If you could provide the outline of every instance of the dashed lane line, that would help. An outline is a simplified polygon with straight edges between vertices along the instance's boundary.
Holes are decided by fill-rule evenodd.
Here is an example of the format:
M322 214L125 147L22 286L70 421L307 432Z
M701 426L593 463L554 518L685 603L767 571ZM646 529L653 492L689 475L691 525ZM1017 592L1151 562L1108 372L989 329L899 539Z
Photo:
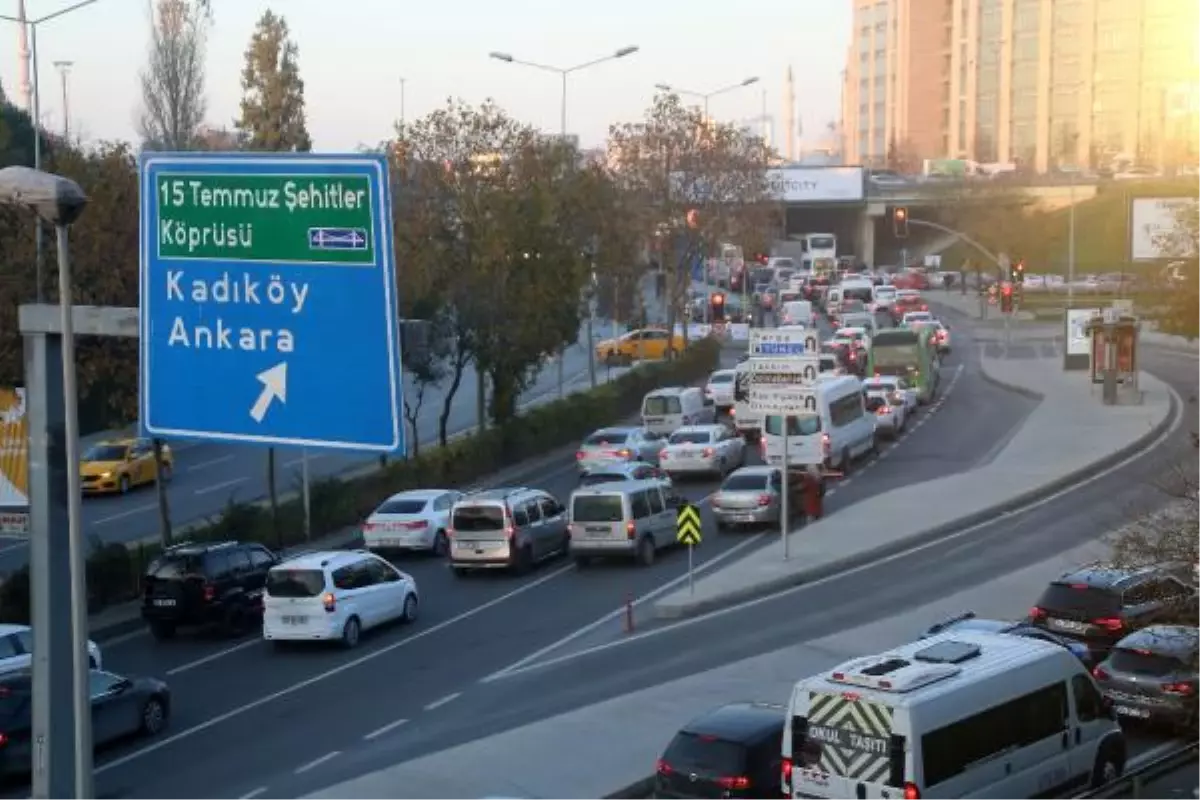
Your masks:
M366 734L362 738L366 741L371 741L399 728L408 723L409 719L400 719L383 726Z
M325 754L295 769L294 774L298 775L303 774L341 755L341 750L336 750Z
M223 490L237 485L246 481L247 477L242 477L233 479L217 483L194 491L194 494L199 496Z
M437 700L431 702L424 706L424 711L433 711L446 705L461 697L462 692L456 692L445 696Z

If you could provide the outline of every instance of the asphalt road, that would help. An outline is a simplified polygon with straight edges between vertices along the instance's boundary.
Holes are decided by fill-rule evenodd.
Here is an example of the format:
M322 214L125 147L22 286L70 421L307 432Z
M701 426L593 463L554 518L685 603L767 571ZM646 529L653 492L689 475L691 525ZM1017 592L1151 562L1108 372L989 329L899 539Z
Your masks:
M224 509L230 501L249 502L267 497L266 448L192 442L171 442L176 457L175 474L168 491L172 519L175 527L210 518ZM84 533L107 542L130 542L158 535L158 506L154 487L149 484L125 495L86 497L83 502ZM378 456L310 449L307 454L310 482L330 477L377 461ZM447 428L450 434L472 429L477 422L476 407L477 382L474 370L468 366L452 404ZM436 443L445 388L428 386L416 423L421 445ZM293 448L276 448L276 485L282 493L300 488L304 451ZM567 392L585 387L588 380L587 351L582 344L566 349L564 361L564 385ZM557 399L557 365L551 361L521 397L525 404ZM7 573L27 563L28 545L20 539L0 537L0 574ZM404 395L413 403L417 390L409 381Z
M118 672L163 676L172 686L175 705L171 732L153 742L132 742L103 752L97 759L97 793L103 797L240 797L280 775L292 777L296 785L271 789L272 795L296 796L349 776L331 753L356 751L368 736L379 760L390 763L534 718L563 703L559 686L526 686L512 704L515 715L473 717L474 704L459 701L479 680L601 618L614 633L620 630L623 603L632 598L641 608L686 581L686 556L670 551L648 569L614 562L579 571L565 562L550 562L524 579L491 573L463 580L453 578L442 563L429 559L406 559L402 566L414 575L423 594L423 616L415 627L385 630L369 638L354 653L319 647L277 652L256 638L230 642L187 637L161 644L139 634L105 647L106 666ZM981 382L974 350L963 340L962 354L949 359L943 404L930 409L886 458L858 471L829 496L829 513L883 489L958 471L989 456L996 442L1006 438L1029 410L1031 402ZM762 544L764 535L716 535L704 503L715 482L683 483L681 490L702 506L708 538L696 551L696 570L706 570ZM567 458L524 481L565 499L577 481L574 464ZM968 404L979 404L988 414L970 413ZM618 677L630 664L610 665ZM448 714L449 730L437 720Z
M1141 785L1139 790L1136 794L1132 792L1118 796L1132 798L1152 798L1176 800L1200 797L1200 776L1200 760L1192 762Z

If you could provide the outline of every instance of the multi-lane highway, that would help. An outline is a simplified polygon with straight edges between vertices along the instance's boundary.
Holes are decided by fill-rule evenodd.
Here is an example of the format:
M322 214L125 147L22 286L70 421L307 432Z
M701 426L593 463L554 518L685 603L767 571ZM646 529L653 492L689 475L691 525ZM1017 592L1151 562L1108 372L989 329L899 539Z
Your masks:
M231 501L248 502L268 496L266 454L264 448L189 442L170 443L176 456L175 473L168 490L172 520L176 527L213 517ZM84 498L83 509L85 535L99 537L102 541L129 542L155 536L158 530L158 507L154 488L150 485L123 495ZM307 458L311 482L366 466L378 457L325 451L279 448L276 454L276 484L281 493L299 488L303 460ZM473 428L476 424L477 381L474 370L468 366L452 402L447 429L451 435ZM422 446L436 443L445 387L428 386L417 419L417 432ZM583 388L589 380L586 343L582 342L565 350L563 366L565 392ZM552 361L545 366L522 397L522 403L531 404L558 397L558 365ZM0 537L0 575L11 571L27 562L27 546L22 540ZM417 388L410 380L404 389L411 403L417 396Z
M300 648L277 652L257 639L230 642L187 638L158 644L139 634L105 648L106 664L116 671L163 676L173 687L175 708L171 731L156 741L130 743L98 757L97 791L104 797L241 796L269 785L269 794L295 796L369 769L535 719L572 704L665 679L669 663L696 656L696 667L732 657L733 644L762 625L745 620L702 634L717 639L710 653L691 655L696 648L638 652L631 660L604 662L612 678L596 681L601 693L580 695L570 688L570 671L494 689L481 713L477 682L590 625L592 633L619 633L627 599L642 608L686 580L683 554L672 552L647 569L625 564L597 565L581 572L564 562L550 563L524 579L497 574L456 581L440 561L407 559L403 566L415 575L423 594L423 619L414 627L383 631L352 653L326 648ZM883 490L960 471L984 461L1018 426L1033 402L983 383L968 330L959 332L941 403L928 410L902 441L886 446L887 456L859 468L828 498L829 513ZM697 569L712 569L763 543L768 534L716 535L706 516L708 536L697 552ZM856 580L833 586L863 618L878 617L903 599ZM568 458L525 480L565 498L577 481L573 463ZM688 483L681 489L703 508L716 483ZM809 620L815 631L847 621L837 616L827 620L788 612L788 619ZM915 594L928 570L915 568L902 582ZM794 639L812 634L804 627L778 632ZM954 571L943 582L962 578ZM942 591L937 581L927 591Z

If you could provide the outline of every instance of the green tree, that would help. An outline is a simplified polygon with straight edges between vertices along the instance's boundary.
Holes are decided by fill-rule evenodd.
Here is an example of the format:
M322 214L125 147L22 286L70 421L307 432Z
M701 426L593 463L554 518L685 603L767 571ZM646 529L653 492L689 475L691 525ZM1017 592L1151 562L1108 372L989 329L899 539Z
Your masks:
M147 64L141 74L143 110L139 122L139 130L146 146L152 149L178 151L193 149L196 145L206 108L205 89L205 69L206 37L209 19L205 8L188 0L159 0L153 26Z
M299 71L297 45L290 39L286 19L268 10L261 18L246 50L242 81L243 95L240 117L235 125L245 138L246 149L279 152L284 151L308 152L312 146L306 123L304 87Z

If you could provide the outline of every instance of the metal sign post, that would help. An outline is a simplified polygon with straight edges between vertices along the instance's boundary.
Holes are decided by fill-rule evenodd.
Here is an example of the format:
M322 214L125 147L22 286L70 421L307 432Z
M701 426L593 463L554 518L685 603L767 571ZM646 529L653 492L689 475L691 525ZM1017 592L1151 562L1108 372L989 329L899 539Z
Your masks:
M689 594L694 595L694 547L690 542L687 546L688 560L688 580Z

